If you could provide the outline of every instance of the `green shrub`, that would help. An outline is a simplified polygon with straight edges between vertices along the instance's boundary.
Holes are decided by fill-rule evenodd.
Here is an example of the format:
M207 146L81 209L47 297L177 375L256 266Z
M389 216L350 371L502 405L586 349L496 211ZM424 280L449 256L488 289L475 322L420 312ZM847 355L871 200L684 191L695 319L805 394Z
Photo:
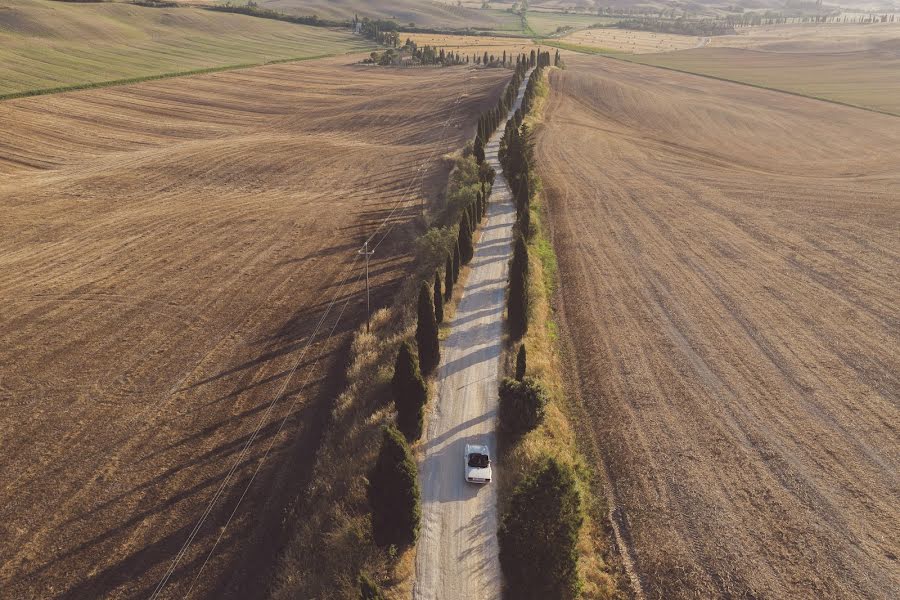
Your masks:
M437 325L431 292L427 283L423 282L421 286L418 301L418 315L417 326L415 335L418 349L419 362L422 373L427 374L431 373L440 362L440 351Z
M523 377L521 381L507 377L501 381L499 389L499 418L501 430L517 435L524 434L538 426L544 418L549 395L539 380L531 377Z
M398 413L397 418L398 427L410 442L421 438L423 426L425 406L428 400L428 388L421 374L418 363L409 343L404 341L400 346L397 356L392 381L392 389L396 408Z
M403 548L414 543L418 534L421 518L420 493L416 465L408 445L402 434L393 426L383 428L383 439L379 455L369 478L368 497L372 512L373 536L376 544L383 547L393 545Z
M581 500L572 468L552 458L547 458L535 473L526 477L513 491L509 506L503 515L498 534L500 549L500 561L508 583L508 597L520 600L543 600L547 599L572 600L578 597L581 587L577 569L578 556L576 546L583 519L581 511Z

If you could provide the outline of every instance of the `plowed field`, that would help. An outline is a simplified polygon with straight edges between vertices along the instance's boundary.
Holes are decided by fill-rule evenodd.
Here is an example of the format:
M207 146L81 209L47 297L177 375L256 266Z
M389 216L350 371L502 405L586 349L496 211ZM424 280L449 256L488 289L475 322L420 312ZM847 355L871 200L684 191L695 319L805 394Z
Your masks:
M406 272L408 241L426 203L436 198L448 167L440 157L472 135L477 112L493 104L509 74L503 70L415 69L396 71L349 66L338 60L290 64L0 103L0 567L0 595L4 598L148 598L175 564L161 597L259 597L279 544L280 521L285 502L303 486L323 413L334 394L349 333L364 320L365 302L356 251L368 235L379 243L371 268L374 306L384 303Z
M571 389L580 398L585 429L608 476L614 515L648 598L892 598L900 587L900 173L900 119L813 100L600 58L569 57L567 71L553 71L546 123L538 134L537 153L549 204L560 277L560 315L578 381Z

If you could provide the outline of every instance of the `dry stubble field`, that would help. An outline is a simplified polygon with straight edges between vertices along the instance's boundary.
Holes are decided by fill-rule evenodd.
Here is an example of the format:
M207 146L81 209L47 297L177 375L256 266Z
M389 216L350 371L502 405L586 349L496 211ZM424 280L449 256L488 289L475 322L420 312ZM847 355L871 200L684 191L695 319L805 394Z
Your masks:
M569 57L567 71L553 70L546 125L539 131L537 153L550 207L560 275L560 313L577 374L584 424L601 452L628 547L649 598L892 598L900 587L900 170L900 119L818 101L600 58Z
M439 157L472 135L475 115L495 100L509 73L500 70L434 69L384 70L351 66L335 59L0 102L0 491L0 596L7 598L147 598L163 576L234 464L238 468L175 570L163 597L260 597L277 550L284 502L302 489L324 410L339 384L347 340L365 314L357 247L386 217L393 229L372 260L375 305L386 302L408 267L407 241L426 199L435 197L448 167ZM222 528L270 443L272 451L227 529ZM333 297L338 302L307 351L314 326ZM257 428L260 433L245 456L240 453ZM342 308L347 307L332 337L326 338ZM415 179L419 167L433 152L435 156ZM224 534L199 575L218 535ZM340 287L347 271L355 279Z
M629 57L633 61L702 74L849 104L900 115L900 23L894 24L855 25L830 24L820 25L784 25L741 29L739 35L711 37L709 47L657 54L645 54Z

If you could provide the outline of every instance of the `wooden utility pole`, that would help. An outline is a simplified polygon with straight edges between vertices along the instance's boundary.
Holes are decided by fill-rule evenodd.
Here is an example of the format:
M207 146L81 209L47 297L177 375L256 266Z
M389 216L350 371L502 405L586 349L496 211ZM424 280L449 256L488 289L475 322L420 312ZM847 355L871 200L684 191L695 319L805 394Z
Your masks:
M367 317L367 333L369 332L370 326L370 305L369 282L369 257L374 254L374 250L370 251L368 249L369 240L364 242L364 248L357 252L365 256L366 282L366 295Z

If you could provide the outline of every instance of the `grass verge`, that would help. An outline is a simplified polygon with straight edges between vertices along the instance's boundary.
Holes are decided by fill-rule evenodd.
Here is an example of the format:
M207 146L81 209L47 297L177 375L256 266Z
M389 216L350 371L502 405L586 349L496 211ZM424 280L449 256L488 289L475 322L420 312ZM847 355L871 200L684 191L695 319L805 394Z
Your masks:
M557 262L551 241L543 225L546 208L543 203L541 182L532 170L531 224L534 233L529 243L529 329L523 340L527 350L527 373L543 382L549 393L550 399L543 423L514 442L503 441L504 477L500 479L499 500L502 514L516 485L548 455L574 467L584 507L585 517L579 540L579 574L583 583L582 599L607 600L627 597L622 582L613 565L617 562L608 537L606 521L607 508L601 492L602 486L580 451L565 390L557 327L552 308L552 298L557 286ZM546 75L539 82L531 110L523 121L531 131L540 126L549 93L549 86ZM513 372L517 346L504 354L504 367L509 375Z

